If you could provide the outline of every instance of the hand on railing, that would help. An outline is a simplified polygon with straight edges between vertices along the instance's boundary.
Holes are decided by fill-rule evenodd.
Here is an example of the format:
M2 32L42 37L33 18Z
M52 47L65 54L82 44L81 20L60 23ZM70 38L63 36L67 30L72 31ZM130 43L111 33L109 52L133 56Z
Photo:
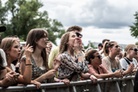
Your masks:
M36 87L38 90L41 86L41 83L35 80L32 80L31 83L37 86Z
M94 75L90 75L90 80L94 81L92 82L95 83L97 82L97 79Z
M11 86L12 85L16 83L17 83L18 78L19 74L12 71L12 72L7 73L4 78L5 79L1 80L0 86L5 87Z

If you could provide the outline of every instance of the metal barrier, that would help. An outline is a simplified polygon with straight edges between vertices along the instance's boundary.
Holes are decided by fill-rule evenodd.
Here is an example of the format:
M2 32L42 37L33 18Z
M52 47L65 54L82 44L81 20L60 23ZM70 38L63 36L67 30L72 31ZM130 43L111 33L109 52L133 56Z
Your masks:
M98 79L98 80L96 84L93 84L91 80L74 81L71 82L68 86L61 82L62 83L49 83L41 84L41 88L40 89L36 89L35 85L30 84L32 85L22 86L9 86L8 88L4 88L0 87L0 92L18 92L16 91L23 92L31 92L29 91L34 92L133 92L134 81L132 80L134 80L134 76L125 76L127 77L119 78L114 78Z

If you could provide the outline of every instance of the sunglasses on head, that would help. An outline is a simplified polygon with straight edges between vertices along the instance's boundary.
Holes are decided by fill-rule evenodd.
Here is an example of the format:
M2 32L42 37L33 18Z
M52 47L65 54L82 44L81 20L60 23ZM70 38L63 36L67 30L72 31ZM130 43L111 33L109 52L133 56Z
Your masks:
M134 50L136 53L138 50L137 48L134 48L129 50Z
M83 35L78 32L76 32L77 37L82 38Z

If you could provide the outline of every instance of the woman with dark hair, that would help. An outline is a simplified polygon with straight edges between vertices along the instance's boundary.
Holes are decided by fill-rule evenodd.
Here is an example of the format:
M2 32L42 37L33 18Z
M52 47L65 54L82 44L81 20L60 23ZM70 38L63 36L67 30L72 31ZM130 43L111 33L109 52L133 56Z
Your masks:
M45 83L47 82L47 79L49 79L53 77L56 71L57 70L51 69L53 70L49 70L48 65L47 54L45 49L47 45L48 39L48 34L46 30L40 28L37 28L30 30L27 36L26 43L27 44L28 44L33 47L33 52L31 56L32 68L32 81L33 79L32 83L36 84ZM22 74L24 72L25 62L21 62L21 70Z
M93 50L91 49L87 54L86 52L86 57L85 55L87 62L88 60L89 73L90 73L97 77L98 78L102 78L117 77L121 77L122 75L121 76L121 71L119 70L112 73L110 73L104 68L105 67L100 64L102 64L102 60L101 56L98 52L97 50Z

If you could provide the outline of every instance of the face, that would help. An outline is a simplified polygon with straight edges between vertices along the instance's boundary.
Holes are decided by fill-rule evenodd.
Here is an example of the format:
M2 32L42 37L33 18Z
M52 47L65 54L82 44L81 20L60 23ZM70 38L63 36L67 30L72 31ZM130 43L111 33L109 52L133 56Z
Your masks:
M12 46L10 50L8 52L9 57L14 60L18 59L20 55L20 43L17 41L15 41Z
M137 47L133 47L129 49L129 55L133 57L136 57L138 52L138 51Z
M82 41L80 37L78 36L77 36L76 32L70 32L68 44L72 47L80 45L82 45Z
M102 59L101 55L97 52L95 53L94 54L94 59L91 59L93 64L93 65L99 67L97 66L101 65L102 61Z
M44 34L44 37L40 38L36 43L38 48L42 48L40 49L46 48L48 40L48 38L46 34Z
M52 43L50 42L48 42L46 48L47 51L50 52L52 48Z
M119 43L114 43L114 45L111 49L111 53L117 55L119 55L120 51L121 50L119 45L117 44Z

